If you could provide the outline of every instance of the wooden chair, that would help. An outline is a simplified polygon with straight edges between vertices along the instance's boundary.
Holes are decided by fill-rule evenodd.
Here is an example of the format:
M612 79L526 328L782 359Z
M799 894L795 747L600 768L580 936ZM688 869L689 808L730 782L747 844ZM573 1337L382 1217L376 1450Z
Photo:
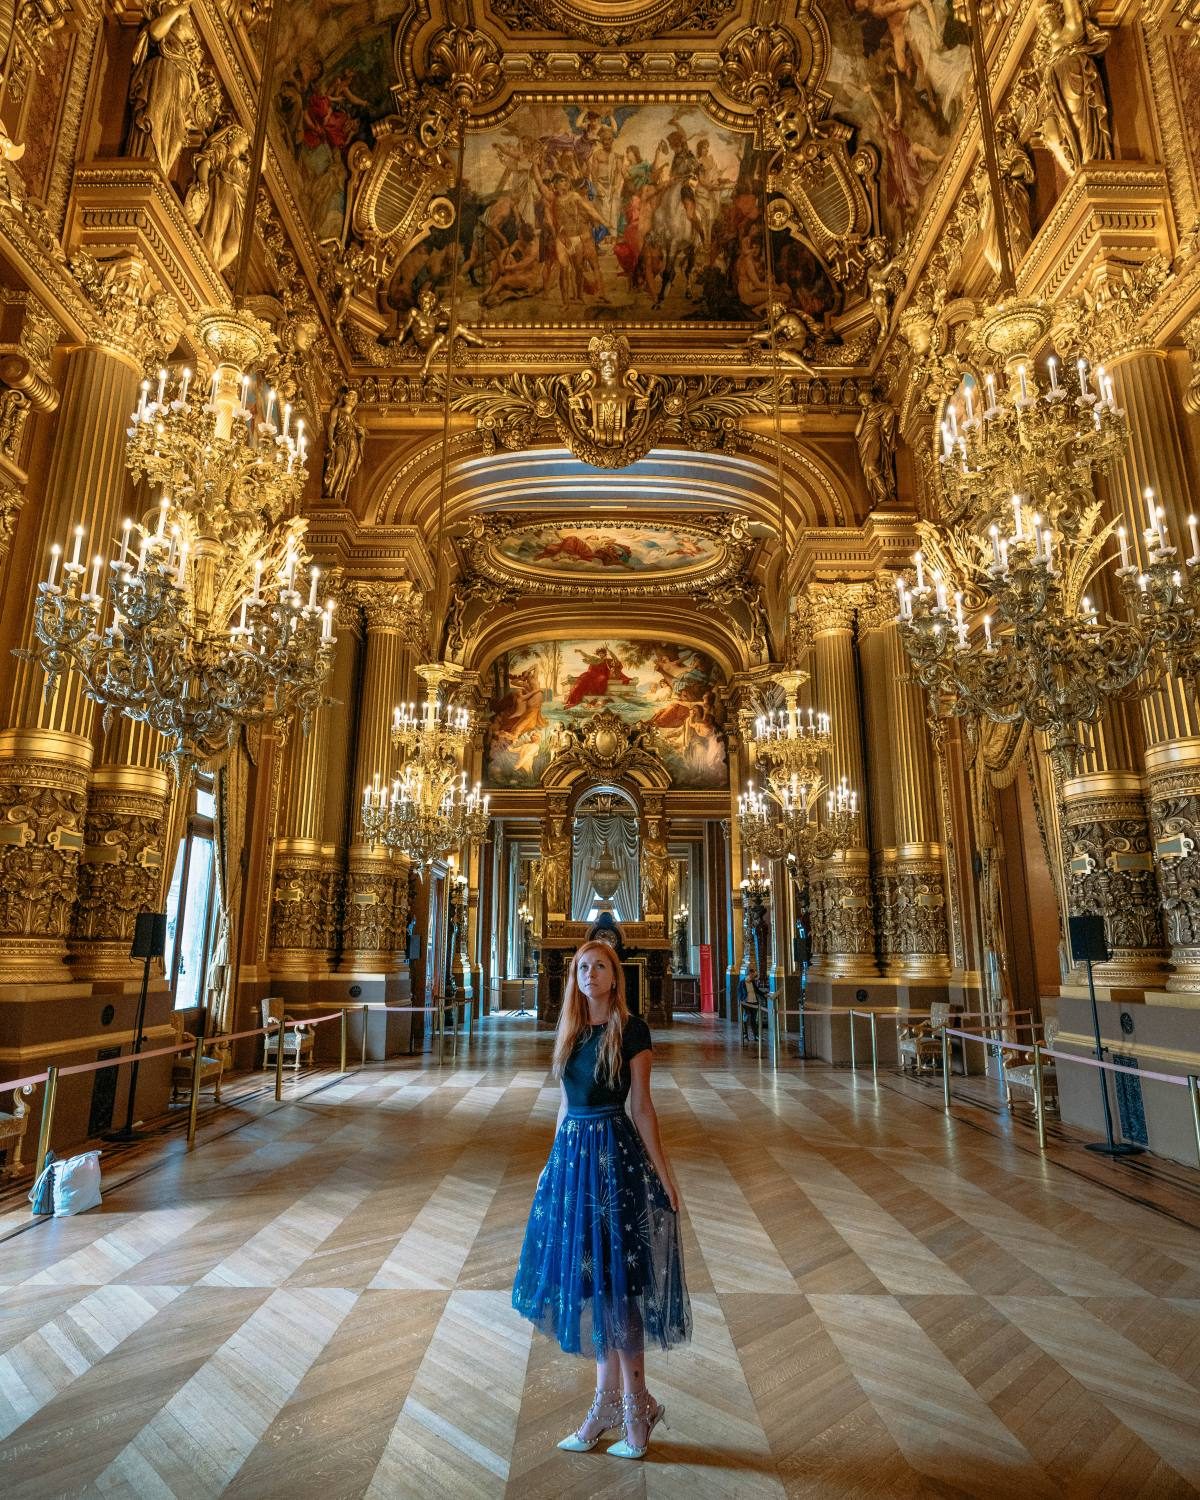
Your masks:
M211 1085L214 1090L214 1102L221 1103L221 1085L225 1059L224 1053L217 1050L217 1037L206 1042L207 1051L201 1056L199 1082L200 1090ZM179 1054L173 1059L171 1102L176 1103L180 1093L189 1093L191 1086L193 1055L189 1052ZM179 1036L179 1042L195 1042L195 1034L184 1031Z
M23 1088L15 1091L12 1096L11 1112L0 1110L0 1146L5 1152L5 1161L0 1173L0 1177L15 1174L20 1170L23 1138L28 1124L28 1105L26 1100L33 1095L36 1085L28 1084Z
M1013 1106L1013 1088L1018 1089L1022 1095L1028 1094L1036 1116L1037 1104L1034 1075L1036 1070L1031 1056L1018 1054L1020 1060L1011 1065L1006 1065L1004 1075L1006 1099L1010 1110ZM1054 1058L1043 1059L1042 1070L1042 1093L1047 1112L1058 1112L1057 1078ZM1059 1033L1059 1022L1055 1019L1046 1022L1044 1030L1044 1046L1053 1050Z
M274 1066L276 1049L279 1045L279 1029L282 1023L293 1020L285 1013L285 1003L282 997L267 997L262 1000L260 1007L263 1026L274 1028L264 1038L263 1067ZM283 1031L283 1056L285 1065L290 1061L297 1072L302 1062L311 1062L314 1044L314 1036L311 1028Z
M930 1006L930 1018L913 1026L900 1029L898 1045L902 1069L907 1069L910 1062L917 1073L941 1068L942 1033L950 1018L950 1006L948 1002L933 1002Z

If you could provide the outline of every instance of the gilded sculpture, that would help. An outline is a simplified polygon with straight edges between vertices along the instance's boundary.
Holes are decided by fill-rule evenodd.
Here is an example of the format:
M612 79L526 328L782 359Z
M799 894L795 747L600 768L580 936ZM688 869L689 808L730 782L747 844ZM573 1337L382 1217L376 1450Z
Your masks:
M350 485L362 462L366 432L364 425L358 418L359 394L355 388L347 385L343 387L337 401L330 410L326 428L326 447L323 474L324 497L339 504L344 500Z
M449 307L431 287L421 290L416 304L408 312L387 342L393 346L401 346L410 338L422 357L421 374L423 381L428 379L433 362L444 350L451 339L477 347L484 347L485 340L468 328L456 321L452 327Z
M895 452L897 433L897 416L894 406L865 393L860 396L861 415L855 434L863 475L873 505L883 506L895 501Z
M185 211L194 224L217 269L223 271L236 260L249 171L250 136L238 122L225 122L212 132L193 158L194 179L185 201Z
M166 177L171 175L192 131L206 129L214 118L219 101L219 90L206 64L198 33L191 15L191 0L150 0L135 47L129 94L132 107L129 155L155 159Z

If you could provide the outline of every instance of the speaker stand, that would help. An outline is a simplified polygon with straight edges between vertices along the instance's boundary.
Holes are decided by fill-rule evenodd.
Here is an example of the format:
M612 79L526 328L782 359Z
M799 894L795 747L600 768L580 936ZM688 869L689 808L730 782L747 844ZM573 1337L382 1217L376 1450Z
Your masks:
M513 1013L513 1018L527 1017L532 1016L533 1012L526 1008L524 1000L524 990L527 976L522 976L520 980L520 1008Z
M1084 1149L1114 1158L1129 1157L1144 1153L1141 1145L1115 1140L1105 1069L1097 1069L1100 1082L1106 1138L1103 1142L1088 1143ZM1103 1049L1095 990L1092 960L1088 958L1086 964L1096 1061L1103 1062Z
M122 1127L106 1132L101 1139L113 1143L131 1143L146 1138L151 1132L134 1129L135 1100L140 1063L139 1059L142 1043L150 972L151 958L148 954L144 959L144 965L136 1016L133 1049L134 1061L131 1066L125 1123Z

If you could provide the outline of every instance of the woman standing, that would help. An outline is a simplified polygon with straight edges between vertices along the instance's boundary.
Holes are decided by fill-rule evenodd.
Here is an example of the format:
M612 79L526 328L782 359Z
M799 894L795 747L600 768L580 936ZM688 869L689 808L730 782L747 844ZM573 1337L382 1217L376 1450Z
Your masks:
M591 941L577 951L569 968L554 1050L553 1071L563 1090L552 1152L537 1185L514 1285L513 1308L557 1340L565 1353L593 1352L597 1367L595 1398L581 1427L557 1445L568 1452L591 1451L605 1432L623 1425L624 1437L607 1451L614 1456L640 1460L665 1409L647 1392L643 1348L647 1338L665 1349L690 1339L692 1322L679 1239L679 1192L662 1146L650 1090L652 1057L649 1027L627 1009L622 969L608 945ZM623 1107L632 1093L629 1116Z

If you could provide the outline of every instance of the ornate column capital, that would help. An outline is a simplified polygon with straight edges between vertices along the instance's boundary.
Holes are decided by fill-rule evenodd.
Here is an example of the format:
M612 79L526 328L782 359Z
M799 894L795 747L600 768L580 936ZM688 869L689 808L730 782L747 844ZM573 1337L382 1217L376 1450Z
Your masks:
M164 358L177 343L186 320L173 298L162 290L143 259L129 254L102 260L81 249L70 263L76 280L101 323L89 343L96 347L106 348L133 363L139 371L156 358Z
M851 633L854 629L857 612L870 604L872 584L847 581L835 581L811 585L796 612L797 620L812 640L824 635Z
M1156 250L1138 264L1106 261L1093 278L1091 286L1056 309L1052 335L1058 348L1078 348L1094 363L1150 350L1156 346L1154 332L1148 325L1151 313L1174 274L1167 256Z
M423 596L410 579L391 581L352 580L346 586L347 595L355 600L363 610L369 634L388 633L401 636L414 651L422 652L428 647L430 614Z
M899 575L891 572L880 572L865 586L863 602L857 607L857 622L860 635L877 632L896 625L898 613L896 579Z
M20 392L34 410L52 412L58 405L59 393L51 374L53 354L61 333L60 323L35 294L25 289L0 288L0 381L11 390Z
M1193 414L1200 414L1200 313L1196 313L1183 328L1182 335L1191 363L1191 377L1183 398L1184 408Z

